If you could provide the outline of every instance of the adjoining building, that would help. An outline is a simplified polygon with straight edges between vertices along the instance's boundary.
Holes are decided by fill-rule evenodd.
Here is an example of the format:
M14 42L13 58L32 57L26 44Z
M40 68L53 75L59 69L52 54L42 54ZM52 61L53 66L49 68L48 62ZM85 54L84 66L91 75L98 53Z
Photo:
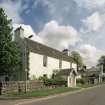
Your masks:
M72 69L63 69L59 71L56 75L58 76L62 76L60 77L65 78L63 79L67 81L67 86L70 87L76 87L76 79L78 74L75 69L71 68Z
M67 49L65 53L65 51L61 52L57 50L40 43L39 43L35 41L33 41L27 38L24 38L24 29L23 31L22 27L20 27L15 30L15 41L20 44L22 52L23 52L22 60L23 60L22 66L22 70L19 70L18 74L17 72L17 78L19 77L20 79L18 80L25 80L27 75L24 74L27 72L27 68L29 68L29 77L31 80L31 76L34 75L35 75L37 79L38 78L41 76L45 75L45 74L50 78L54 70L57 70L62 71L63 69L68 70L73 69L76 73L77 71L77 66L76 64L70 56L68 56L67 51ZM29 57L27 60L26 54L27 56L27 51L29 55ZM27 61L28 59L29 67L27 67L27 66ZM74 83L76 80L76 78L75 79L74 81L73 79ZM75 74L75 78L76 76ZM71 82L70 80L69 82Z
M86 83L87 82L90 84L96 84L102 82L102 77L101 70L100 69L95 67L91 67L91 68L84 70L86 71L82 71L79 73L83 76L81 77L86 79Z

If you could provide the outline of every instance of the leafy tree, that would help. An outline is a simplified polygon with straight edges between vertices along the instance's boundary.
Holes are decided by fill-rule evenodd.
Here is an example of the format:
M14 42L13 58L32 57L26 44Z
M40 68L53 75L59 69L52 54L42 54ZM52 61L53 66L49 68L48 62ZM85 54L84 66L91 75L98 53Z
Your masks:
M83 65L83 60L81 56L78 52L74 51L72 51L71 54L71 56L73 59L77 64L77 71L79 68L80 67L84 66Z
M96 66L103 66L103 72L105 72L105 55L104 55L100 57L98 61L98 65Z
M21 59L20 54L21 54L20 51L19 47L16 42L13 42L12 39L12 28L13 30L11 22L13 21L9 20L7 16L2 8L0 8L0 75L5 75L3 74L7 75L11 75L13 72L14 71L16 70L17 66L17 65L21 64L20 57Z

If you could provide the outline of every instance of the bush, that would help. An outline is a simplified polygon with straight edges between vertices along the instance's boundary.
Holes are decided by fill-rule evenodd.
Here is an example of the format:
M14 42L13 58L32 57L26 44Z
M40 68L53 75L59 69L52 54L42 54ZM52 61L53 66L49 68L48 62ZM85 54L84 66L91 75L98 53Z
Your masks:
M85 84L86 82L87 81L83 78L79 79L77 79L77 83L81 84Z
M59 78L55 78L53 79L48 79L44 80L44 85L47 86L51 86L55 85L56 86L60 86L65 85L66 87L67 81L63 80L65 79Z
M102 81L105 82L105 77L104 78L103 76Z
M57 77L59 76L52 75L52 78L50 79L46 76L48 75L44 75L38 79L41 80L42 80L45 86L67 86L67 81L62 78L63 77Z

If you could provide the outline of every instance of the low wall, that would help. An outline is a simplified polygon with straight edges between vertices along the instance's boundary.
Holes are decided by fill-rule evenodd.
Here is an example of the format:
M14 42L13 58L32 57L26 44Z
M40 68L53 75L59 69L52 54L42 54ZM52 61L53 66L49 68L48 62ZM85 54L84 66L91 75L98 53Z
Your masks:
M5 93L13 92L17 92L21 91L19 92L23 91L24 92L27 88L27 91L32 90L39 89L43 88L43 82L41 81L26 81L28 82L24 81L10 81L9 82L5 82L1 83L3 84L2 88L2 92Z

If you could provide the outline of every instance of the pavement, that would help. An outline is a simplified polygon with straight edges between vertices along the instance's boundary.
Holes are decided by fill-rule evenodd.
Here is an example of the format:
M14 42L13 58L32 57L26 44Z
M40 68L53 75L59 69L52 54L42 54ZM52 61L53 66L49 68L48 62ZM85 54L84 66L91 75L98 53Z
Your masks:
M101 85L99 86L94 87L86 89L85 89L70 93L69 92L67 93L56 95L43 98L37 98L39 99L34 98L30 99L23 99L15 100L11 99L7 100L0 100L0 105L105 105L105 85Z

